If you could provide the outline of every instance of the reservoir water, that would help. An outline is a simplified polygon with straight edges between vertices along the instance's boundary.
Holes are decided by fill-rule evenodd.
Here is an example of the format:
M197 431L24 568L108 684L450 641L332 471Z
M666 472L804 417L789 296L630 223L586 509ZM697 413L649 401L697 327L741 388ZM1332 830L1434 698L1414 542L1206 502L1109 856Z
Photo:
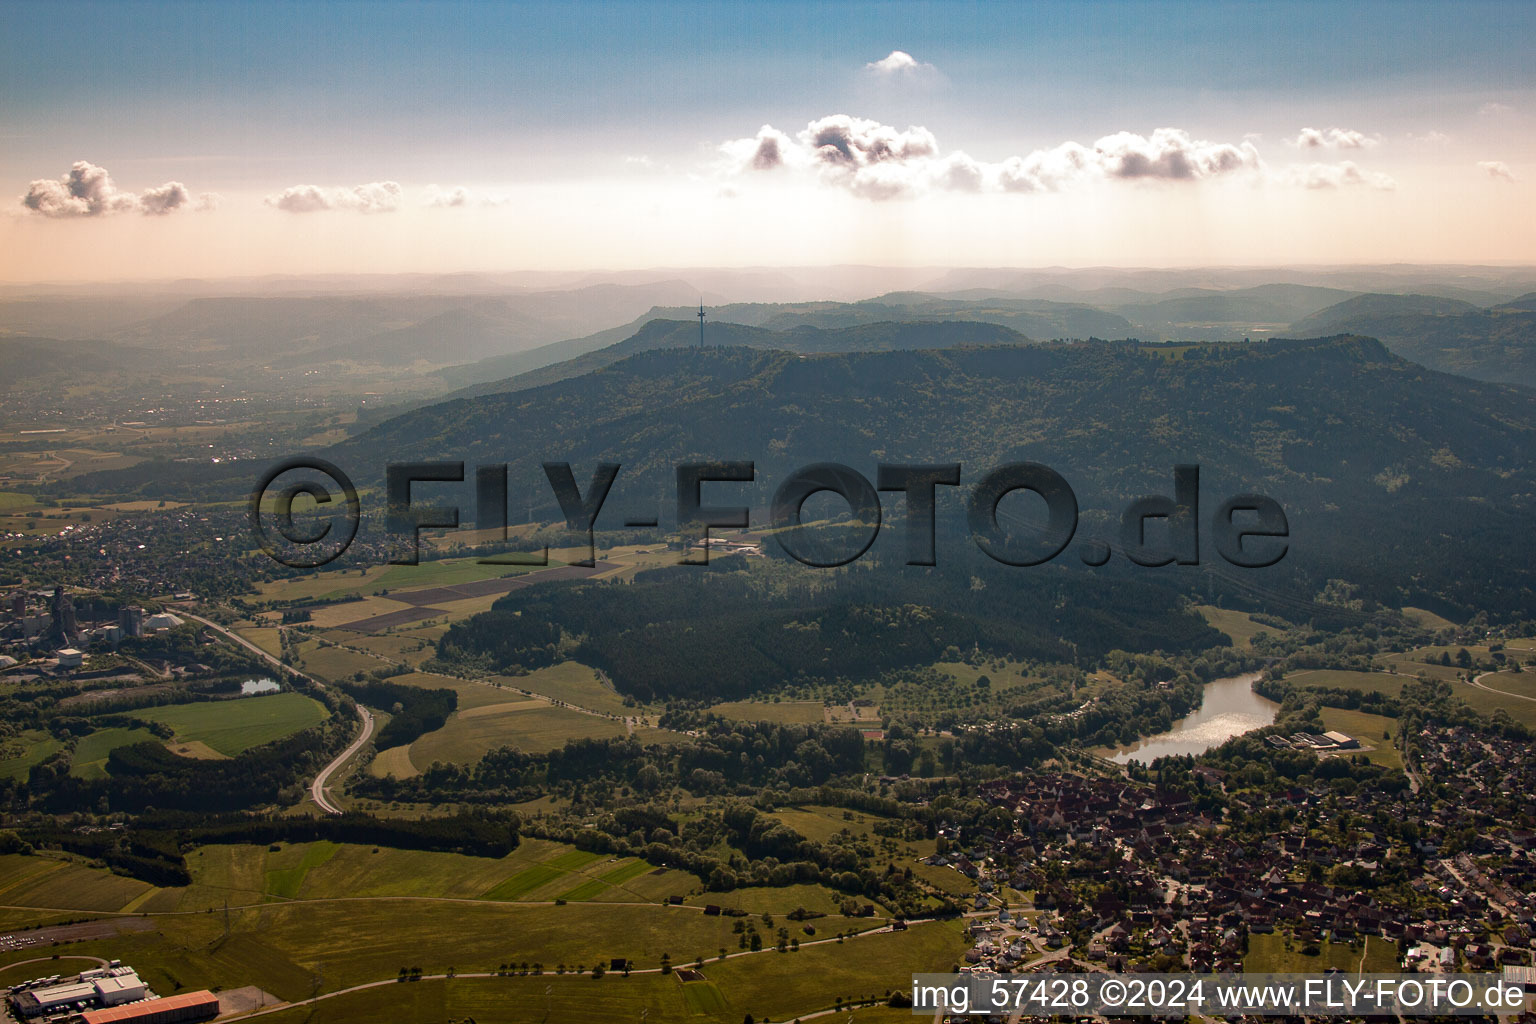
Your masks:
M1170 730L1104 754L1111 760L1122 764L1133 759L1150 764L1155 758L1173 755L1198 755L1246 732L1273 724L1279 708L1278 704L1253 692L1250 685L1260 677L1258 672L1215 680L1205 687L1202 706L1193 713L1175 722Z

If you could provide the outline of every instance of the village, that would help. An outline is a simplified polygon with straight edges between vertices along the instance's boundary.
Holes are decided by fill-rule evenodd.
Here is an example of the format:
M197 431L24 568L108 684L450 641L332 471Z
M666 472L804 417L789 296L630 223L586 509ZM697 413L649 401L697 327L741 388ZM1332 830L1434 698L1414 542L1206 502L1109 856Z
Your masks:
M1107 776L1066 773L1000 779L982 784L984 798L1015 815L1012 832L945 829L948 851L927 859L976 882L963 972L988 973L1026 970L1206 972L1342 970L1385 973L1410 972L1502 971L1536 993L1532 959L1536 921L1536 832L1507 825L1513 808L1536 780L1528 746L1460 728L1431 727L1418 738L1417 786L1394 793L1363 787L1347 794L1325 784L1280 788L1274 796L1292 823L1264 834L1232 824L1245 818L1244 809L1224 799L1223 770L1195 766L1196 794ZM1365 880L1387 867L1401 869L1407 885L1375 893ZM1419 821L1420 837L1409 844L1385 822ZM1452 783L1456 800L1431 798L1436 782Z

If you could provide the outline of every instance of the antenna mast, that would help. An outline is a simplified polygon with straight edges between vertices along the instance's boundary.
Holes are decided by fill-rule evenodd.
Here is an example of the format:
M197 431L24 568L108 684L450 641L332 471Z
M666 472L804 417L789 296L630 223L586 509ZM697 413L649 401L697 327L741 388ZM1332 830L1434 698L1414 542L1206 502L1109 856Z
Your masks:
M698 314L699 322L699 347L704 347L704 322L706 314L701 300Z

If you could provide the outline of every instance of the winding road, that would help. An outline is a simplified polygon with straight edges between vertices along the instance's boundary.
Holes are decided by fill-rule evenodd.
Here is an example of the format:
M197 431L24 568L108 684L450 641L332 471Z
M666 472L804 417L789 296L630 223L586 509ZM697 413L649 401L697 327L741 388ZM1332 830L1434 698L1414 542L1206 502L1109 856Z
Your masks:
M371 713L360 704L355 705L363 726L359 734L350 745L317 774L310 787L310 794L315 804L328 814L342 814L342 809L331 802L325 791L330 777L347 761L355 755L370 738L374 725L374 719Z
M358 752L371 736L374 726L374 718L368 710L359 704L356 708L362 724L360 733L347 748L320 771L310 785L310 794L313 801L323 812L334 815L342 813L342 809L330 801L325 791L330 778L341 766ZM281 660L225 627L207 618L188 611L183 611L184 615L201 623L255 654L280 671L299 677L318 687L324 684L285 664Z

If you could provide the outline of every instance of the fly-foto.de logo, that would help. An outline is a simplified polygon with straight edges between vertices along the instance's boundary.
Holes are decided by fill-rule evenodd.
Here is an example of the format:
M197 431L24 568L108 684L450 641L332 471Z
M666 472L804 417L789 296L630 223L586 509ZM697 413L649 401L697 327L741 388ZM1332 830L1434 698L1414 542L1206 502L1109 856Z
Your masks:
M899 495L905 506L906 565L937 565L936 512L939 489L962 486L962 464L879 463L874 484L855 468L837 463L815 463L795 471L776 488L766 525L784 553L802 564L820 569L850 564L868 551L879 535L885 515L880 493ZM1200 565L1202 535L1208 537L1220 557L1236 567L1261 568L1277 564L1289 550L1289 524L1281 504L1263 494L1241 493L1220 500L1203 520L1199 466L1183 464L1173 467L1171 494L1150 494L1129 502L1120 513L1117 546L1100 539L1081 539L1075 549L1084 565L1104 566L1117 548L1135 565ZM263 552L285 565L306 569L326 565L345 552L357 535L362 506L356 487L340 468L325 460L300 457L276 465L259 480L248 501L252 533ZM977 480L967 494L966 521L972 541L989 557L1006 565L1024 567L1051 562L1071 545L1079 526L1079 504L1074 490L1061 474L1039 462L1017 462L995 467ZM704 549L698 558L684 553L679 564L707 564L709 530L751 528L748 506L705 503L705 485L714 503L730 492L727 485L755 483L757 470L753 461L718 461L676 465L676 520L678 531ZM390 564L417 565L421 530L459 528L461 508L456 505L419 505L413 501L413 484L464 483L465 462L391 463L386 468L386 528L391 544ZM589 557L574 564L594 563L594 529L622 465L598 464L583 491L569 462L544 462L542 467L568 529L585 537ZM475 528L508 538L508 465L477 465L473 477ZM802 515L808 499L823 492L838 495L847 506L835 550L811 537ZM1044 500L1045 525L1011 526L1000 509L1005 497L1024 491ZM486 564L547 564L548 548L539 553L481 559ZM337 511L299 525L293 506L300 496L308 497L319 511ZM625 517L625 530L659 528L657 516ZM301 473L310 474L280 487L279 479ZM1160 541L1153 540L1153 524L1160 524ZM313 477L330 477L331 487Z

